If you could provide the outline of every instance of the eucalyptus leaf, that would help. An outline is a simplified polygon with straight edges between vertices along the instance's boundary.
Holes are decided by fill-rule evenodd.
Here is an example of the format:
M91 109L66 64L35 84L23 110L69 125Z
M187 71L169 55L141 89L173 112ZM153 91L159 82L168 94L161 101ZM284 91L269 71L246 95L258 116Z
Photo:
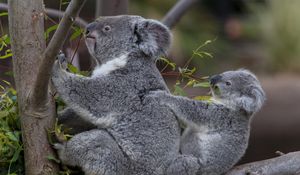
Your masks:
M197 83L192 86L195 87L202 87L206 88L210 87L210 83L208 82L199 82L201 83Z

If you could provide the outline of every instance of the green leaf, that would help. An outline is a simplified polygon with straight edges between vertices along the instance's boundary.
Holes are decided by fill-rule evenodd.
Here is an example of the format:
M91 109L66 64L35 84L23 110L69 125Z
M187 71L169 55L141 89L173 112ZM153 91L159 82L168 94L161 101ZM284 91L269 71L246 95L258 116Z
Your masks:
M18 135L14 135L16 134L13 132L8 132L6 133L9 139L13 141L18 142L19 140Z
M4 59L8 58L12 56L11 50L9 49L5 51L5 55L0 56L0 59Z
M7 34L5 38L4 37L4 41L6 44L10 44L10 38Z
M206 58L203 56L206 56L208 58L213 58L213 55L209 53L204 51L199 52L195 52L194 50L193 54L199 56L197 57Z
M201 83L197 83L192 86L195 87L202 87L206 88L210 87L210 83L208 82L199 82Z
M9 112L7 110L4 110L0 111L0 118L1 118L5 117L9 115Z
M11 162L16 162L14 161L18 160L19 156L21 151L23 150L21 146L19 146L17 150L15 152L11 160Z
M0 17L3 16L8 16L8 12L2 12L1 14L0 12Z
M211 40L206 40L204 44L202 45L204 46L209 44L213 41Z
M190 79L186 85L187 86L194 86L194 85L196 82L196 80L192 79L191 80Z
M72 65L73 64L68 64L68 68L71 73L77 74L79 72L78 68Z
M71 35L70 40L71 41L75 39L80 36L83 32L83 29L76 27L74 30L76 31Z
M62 5L67 5L71 2L68 0L63 0L62 3Z
M0 38L0 42L3 44L2 42L4 42L5 46L8 44L10 44L10 37L6 34L4 35Z
M160 60L164 61L165 63L169 64L170 62L167 58L161 57L160 56Z
M2 80L2 83L3 81L6 85L11 86L10 82L6 81L7 80Z
M202 54L206 55L208 57L213 58L213 55L207 52L202 52Z
M192 99L203 101L210 101L211 100L211 96L197 96Z
M56 24L48 28L47 29L44 34L45 39L47 40L49 38L49 34L57 29L58 25L59 24Z
M0 84L0 89L2 89L4 92L5 88L1 85ZM1 92L2 91L0 91L0 92Z
M177 82L174 86L174 92L173 93L174 95L187 96L186 92L180 87L178 83Z
M176 64L175 63L170 61L169 59L162 57L160 57L160 60L164 62L169 66L171 66L172 70L175 70L176 68Z
M90 75L90 71L79 71L79 74L83 76L89 76Z
M13 77L14 76L13 71L7 71L3 73L4 75Z

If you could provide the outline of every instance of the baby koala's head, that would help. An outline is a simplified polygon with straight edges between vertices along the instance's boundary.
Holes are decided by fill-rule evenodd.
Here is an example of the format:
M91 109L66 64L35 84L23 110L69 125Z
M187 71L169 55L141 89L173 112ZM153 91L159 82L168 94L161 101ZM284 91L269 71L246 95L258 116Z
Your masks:
M132 54L141 55L146 58L156 60L160 55L165 54L170 45L171 39L171 34L168 28L164 25L158 21L150 19L145 19L139 16L123 15L119 16L115 16L101 17L97 19L86 27L85 37L86 39L86 44L91 55L95 58L98 63L103 63L110 60L121 56L127 54Z
M225 104L240 110L244 110L246 113L251 115L259 110L262 106L265 100L265 94L258 80L254 74L249 71L244 69L241 69L236 71L229 71L210 77L210 83L213 97L219 100Z

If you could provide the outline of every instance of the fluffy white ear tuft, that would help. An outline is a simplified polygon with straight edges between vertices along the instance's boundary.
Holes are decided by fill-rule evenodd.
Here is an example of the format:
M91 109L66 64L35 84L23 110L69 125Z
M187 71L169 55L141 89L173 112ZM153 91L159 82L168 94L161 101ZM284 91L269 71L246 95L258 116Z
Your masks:
M141 19L143 20L138 20L135 25L134 32L136 40L135 42L138 46L138 47L142 52L150 57L157 59L160 56L166 54L171 42L171 34L169 30L165 25L158 21L149 19Z

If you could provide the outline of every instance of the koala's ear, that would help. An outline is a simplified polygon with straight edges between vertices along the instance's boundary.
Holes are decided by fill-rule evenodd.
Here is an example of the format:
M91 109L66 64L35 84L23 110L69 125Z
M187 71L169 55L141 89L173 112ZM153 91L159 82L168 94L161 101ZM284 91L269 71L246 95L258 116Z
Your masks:
M253 87L251 91L251 95L250 96L242 97L240 98L238 103L243 110L245 110L246 113L251 115L259 111L266 99L264 91L259 87Z
M144 19L136 21L134 28L134 41L142 52L150 57L155 58L155 59L161 55L167 54L166 53L170 45L171 39L171 34L168 28L164 25L158 21L154 20L147 19Z

